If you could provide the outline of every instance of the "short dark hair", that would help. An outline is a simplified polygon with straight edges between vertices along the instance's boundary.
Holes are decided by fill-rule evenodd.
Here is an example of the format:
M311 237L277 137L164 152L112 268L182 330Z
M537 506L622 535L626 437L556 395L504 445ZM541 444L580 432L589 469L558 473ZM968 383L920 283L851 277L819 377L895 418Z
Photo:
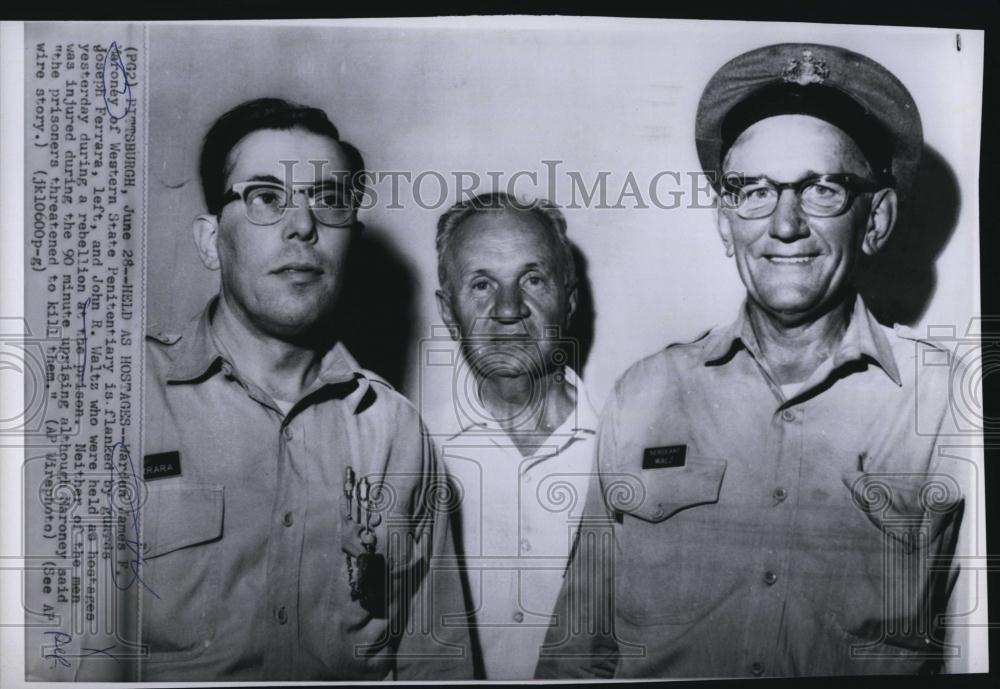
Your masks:
M567 235L567 225L564 215L556 205L544 199L536 199L522 202L512 195L500 192L479 195L460 201L447 210L439 219L437 227L436 242L440 288L447 290L448 275L446 266L448 255L452 247L454 237L460 225L471 216L479 213L503 211L524 212L537 218L550 233L556 244L566 287L571 290L577 283L576 265L571 245Z
M352 185L359 201L364 191L364 162L360 152L352 145L340 139L338 130L323 110L276 98L260 98L241 103L218 118L204 137L199 164L199 172L206 205L210 213L218 215L224 206L225 183L228 172L227 159L232 149L246 136L256 131L269 129L278 130L302 129L335 140L344 149L349 161Z

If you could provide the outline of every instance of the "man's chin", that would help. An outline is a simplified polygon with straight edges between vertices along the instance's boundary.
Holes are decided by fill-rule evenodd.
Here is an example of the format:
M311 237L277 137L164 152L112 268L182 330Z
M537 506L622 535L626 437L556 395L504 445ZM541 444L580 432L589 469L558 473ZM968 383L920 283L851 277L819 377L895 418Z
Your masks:
M817 319L833 307L829 299L824 300L821 295L803 292L788 292L778 295L768 295L766 299L755 300L763 310L781 322L792 324L798 324Z
M509 377L515 377L535 374L539 374L543 368L537 348L505 344L477 348L466 351L466 357L472 367L482 375Z
M313 340L324 332L330 333L334 328L327 318L317 318L317 312L294 314L285 313L266 320L262 325L264 330L277 339L293 342L305 342Z

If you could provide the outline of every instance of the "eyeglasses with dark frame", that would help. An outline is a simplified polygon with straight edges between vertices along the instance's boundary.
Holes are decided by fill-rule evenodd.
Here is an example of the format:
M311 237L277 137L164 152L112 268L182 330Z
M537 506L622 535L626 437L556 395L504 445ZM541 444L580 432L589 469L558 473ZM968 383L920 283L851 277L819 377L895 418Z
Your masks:
M278 183L266 181L246 181L235 183L228 189L223 198L223 205L242 199L246 216L251 223L263 226L272 225L280 221L289 207L293 207L291 202L297 192L304 193L313 216L321 225L332 227L349 227L355 223L354 215L355 207L353 191L339 184L328 182L319 184L293 183L290 188Z
M733 210L743 219L760 219L770 216L776 208L782 192L786 189L793 190L804 214L814 217L834 217L842 214L848 209L859 194L878 191L886 186L848 173L814 175L792 182L776 182L766 177L744 178L728 173L723 180L721 193L723 208Z

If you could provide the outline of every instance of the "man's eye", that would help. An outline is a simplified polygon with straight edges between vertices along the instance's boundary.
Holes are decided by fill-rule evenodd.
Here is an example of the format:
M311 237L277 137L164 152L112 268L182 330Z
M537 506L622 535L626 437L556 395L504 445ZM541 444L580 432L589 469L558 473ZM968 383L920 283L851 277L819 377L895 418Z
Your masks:
M819 184L814 184L809 187L808 192L815 196L832 196L837 194L837 190L825 185Z
M545 280L542 276L536 275L528 275L524 280L525 284L532 287L536 287L541 286L545 284Z
M266 189L253 190L249 195L248 203L263 206L274 206L283 204L284 194L276 190Z
M474 291L486 291L489 287L489 282L486 280L475 280L471 285L471 289Z
M324 190L316 193L314 198L316 206L331 208L343 208L347 206L346 200L343 194L338 190Z
M764 200L770 197L771 193L771 188L764 186L766 187L753 187L744 189L744 193L748 200L757 201Z

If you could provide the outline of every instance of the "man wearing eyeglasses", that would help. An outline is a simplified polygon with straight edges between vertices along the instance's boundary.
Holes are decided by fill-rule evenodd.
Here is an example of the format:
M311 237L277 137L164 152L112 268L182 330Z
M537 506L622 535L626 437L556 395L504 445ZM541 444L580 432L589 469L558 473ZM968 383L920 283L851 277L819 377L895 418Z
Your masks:
M948 417L948 370L918 370L916 336L906 328L879 325L854 287L862 262L884 248L917 165L923 139L917 108L906 88L886 69L865 56L831 46L782 44L751 51L722 66L704 90L697 114L696 139L701 163L714 177L720 200L718 227L727 255L733 257L747 294L734 322L639 361L620 380L601 420L597 453L599 478L592 487L577 550L569 570L537 676L692 677L781 676L930 672L965 651L941 625L958 570L953 559L971 467L938 451L936 436L917 433L915 407L934 411L943 429Z
M149 653L140 663L142 681L471 678L467 632L442 626L445 612L462 613L461 584L454 571L427 572L431 558L455 553L439 499L443 479L414 407L374 374L360 367L339 339L333 311L352 240L362 228L356 217L363 161L321 110L269 98L240 104L218 119L205 137L199 166L208 212L194 220L194 236L203 265L220 273L220 292L182 332L148 337L143 469L147 493L142 512L141 547L136 548L134 585L141 590L143 641Z

